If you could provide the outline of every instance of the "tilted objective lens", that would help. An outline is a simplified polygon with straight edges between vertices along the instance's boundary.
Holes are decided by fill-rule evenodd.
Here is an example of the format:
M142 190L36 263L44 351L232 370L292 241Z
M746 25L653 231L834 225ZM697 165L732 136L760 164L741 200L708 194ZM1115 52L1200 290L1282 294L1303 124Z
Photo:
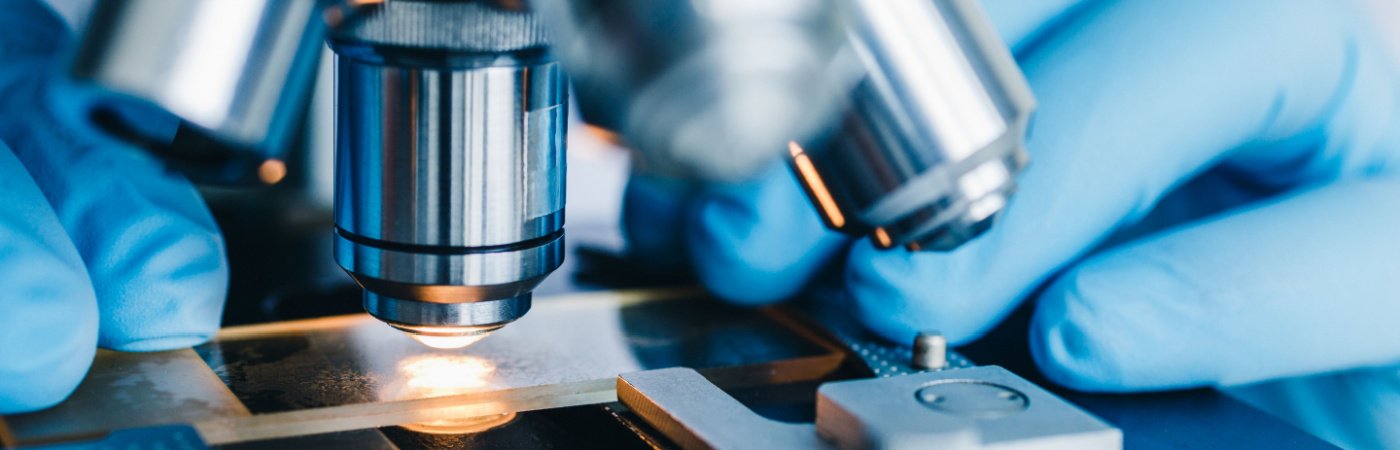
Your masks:
M1022 73L974 0L845 0L851 41L866 73L854 90L843 120L828 137L789 144L792 166L827 226L852 234L869 236L878 248L904 247L913 250L950 250L987 231L1015 188L1015 178L1027 161L1023 143L1034 100Z

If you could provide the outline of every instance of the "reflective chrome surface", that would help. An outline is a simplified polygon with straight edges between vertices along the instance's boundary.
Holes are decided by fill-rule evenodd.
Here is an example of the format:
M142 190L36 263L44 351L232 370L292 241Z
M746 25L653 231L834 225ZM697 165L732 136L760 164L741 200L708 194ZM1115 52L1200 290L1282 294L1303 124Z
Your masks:
M363 9L332 34L331 44L336 53L336 259L365 289L365 310L400 329L413 334L474 334L493 330L522 316L529 308L530 291L563 261L564 155L567 103L566 80L557 63L545 52L546 40L529 12L478 2L400 1ZM497 28L491 34L465 23Z
M838 132L809 146L792 143L793 166L828 226L855 234L870 234L877 246L940 250L952 249L986 231L1014 188L1014 177L1026 162L1023 140L1034 100L1022 73L974 0L846 0L853 46L867 73L857 87Z
M563 155L566 107L563 75L554 61L528 65L451 70L365 64L343 55L337 58L338 149L337 170L341 193L337 196L336 223L343 231L368 238L403 244L463 247L506 245L547 236L562 227L564 202Z
M559 35L558 48L570 72L584 120L622 134L631 148L641 151L640 169L713 179L738 179L779 158L788 140L812 134L836 115L838 101L854 74L849 59L837 57L844 41L834 0L704 1L698 0L540 0L533 2Z
M150 139L146 124L128 122L106 108L134 98L174 114L184 120L181 133L199 133L198 148L162 149L199 154L167 154L163 156L195 162L242 157L254 160L248 170L280 148L290 129L298 123L307 98L325 28L320 12L322 2L307 0L130 0L97 2L70 68L71 75L82 85L91 86L73 112L82 119L107 120L99 125L113 130L120 137L136 140Z

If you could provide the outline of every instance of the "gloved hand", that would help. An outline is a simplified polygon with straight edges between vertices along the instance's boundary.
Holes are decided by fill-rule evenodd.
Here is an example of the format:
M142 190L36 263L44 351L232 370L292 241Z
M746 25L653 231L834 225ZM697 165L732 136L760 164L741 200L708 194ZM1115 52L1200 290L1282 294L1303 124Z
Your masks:
M63 21L35 0L8 1L0 15L0 353L0 415L48 407L66 397L80 382L98 346L123 351L152 351L186 347L207 340L217 329L228 282L223 244L217 228L196 190L179 174L170 172L149 156L85 128L55 118L64 94L56 81L59 54L74 40ZM173 123L171 117L151 116L153 123Z
M857 314L871 329L896 342L909 342L919 329L939 329L957 344L982 334L1045 282L1051 284L1038 298L1030 338L1035 359L1051 380L1087 391L1132 391L1233 384L1400 362L1400 189L1400 73L1360 4L1329 0L1180 0L1027 1L985 0L985 6L1021 65L1039 102L1027 143L1031 162L1002 218L986 235L948 253L887 251L825 231L787 168L777 165L752 183L687 190L667 181L635 176L627 191L624 220L632 249L644 257L690 264L709 289L734 303L763 304L791 296L835 258L843 258L845 287ZM1400 445L1400 373L1391 368L1388 397L1375 397L1370 413L1388 415L1390 445Z

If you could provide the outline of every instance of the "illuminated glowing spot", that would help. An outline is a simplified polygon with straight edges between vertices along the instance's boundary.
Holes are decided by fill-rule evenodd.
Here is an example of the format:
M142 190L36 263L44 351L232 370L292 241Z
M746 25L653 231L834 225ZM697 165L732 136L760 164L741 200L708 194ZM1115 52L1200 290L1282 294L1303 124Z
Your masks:
M450 335L452 336L434 335L408 334L413 339L426 346L438 349L454 349L463 348L478 342L490 334L488 333L480 333L482 334L464 335Z
M893 245L891 238L888 234L884 228L875 228L873 235L877 244L881 248L889 248Z
M283 161L275 159L268 159L258 166L257 172L260 181L268 185L273 185L283 180L287 174L287 169L286 165Z
M448 354L434 354L413 356L399 362L397 370L400 380L384 387L380 397L386 400L397 400L441 397L487 391L495 384L495 365L488 360L470 355ZM485 404L477 404L445 408L435 408L419 411L419 419L399 426L416 432L435 434L467 434L485 431L507 424L517 416L514 412L500 413L501 409Z
M488 385L488 379L494 371L494 365L488 361L478 357L463 355L425 355L403 361L400 365L399 370L407 379L408 388L438 393L447 394L461 393Z

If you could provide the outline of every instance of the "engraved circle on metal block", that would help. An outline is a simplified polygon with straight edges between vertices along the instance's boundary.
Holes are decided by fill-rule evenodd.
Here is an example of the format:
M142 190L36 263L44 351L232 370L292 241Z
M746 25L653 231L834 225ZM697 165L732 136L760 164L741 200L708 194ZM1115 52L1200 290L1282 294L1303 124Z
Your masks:
M527 294L512 298L479 302L459 303L431 303L383 296L367 290L363 298L365 310L380 320L393 324L404 324L406 327L396 327L407 331L420 326L479 327L501 326L525 315L531 307L531 295Z
M940 380L926 385L915 391L915 398L923 405L938 412L971 419L993 419L1005 417L1024 411L1029 407L1029 400L1025 394L1015 389L998 384L968 379Z

